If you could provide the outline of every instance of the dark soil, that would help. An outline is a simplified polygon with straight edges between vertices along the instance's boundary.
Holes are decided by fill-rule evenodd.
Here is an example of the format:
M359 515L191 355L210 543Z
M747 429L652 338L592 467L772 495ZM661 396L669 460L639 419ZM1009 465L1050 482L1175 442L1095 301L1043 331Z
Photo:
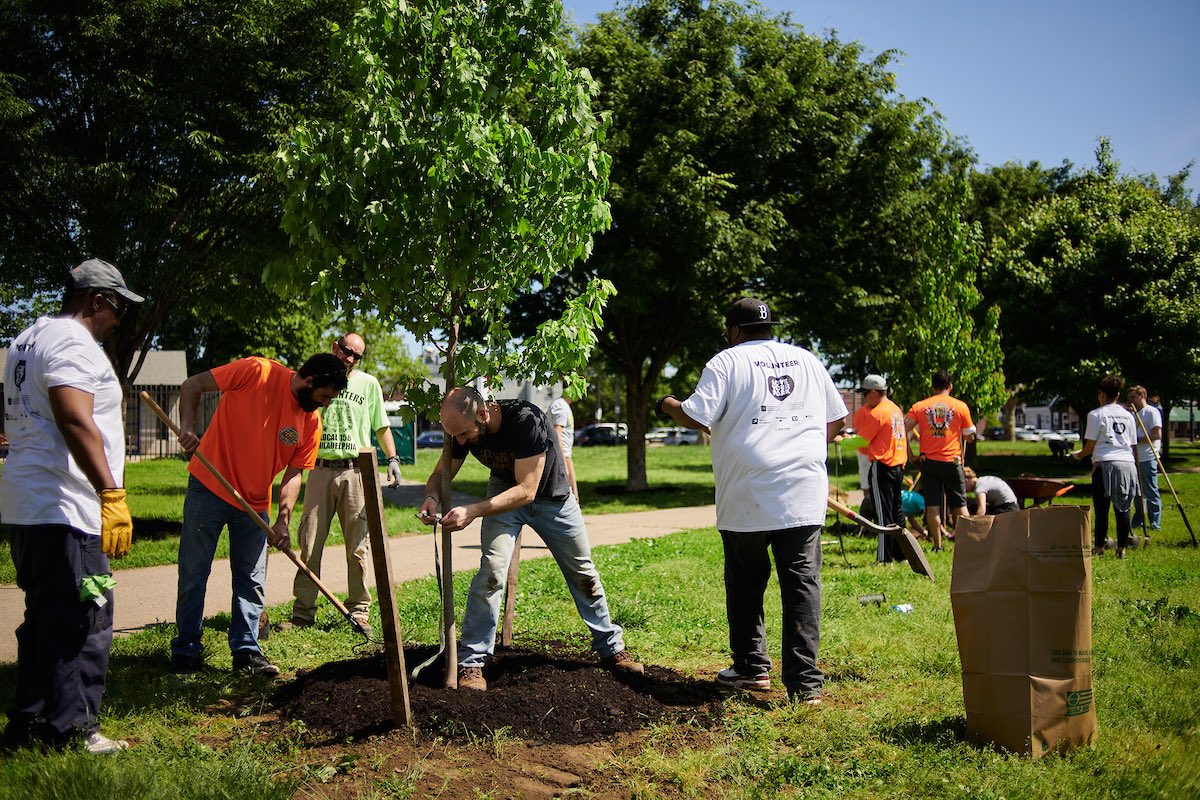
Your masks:
M715 725L725 692L713 683L695 680L665 668L647 665L645 675L615 674L601 667L593 655L580 654L562 645L548 644L539 649L514 648L498 652L483 672L489 684L487 692L443 689L441 661L423 671L418 680L410 682L410 705L416 727L422 732L458 741L491 736L506 727L509 735L538 743L577 744L597 742L659 722L673 722L686 719ZM328 734L330 741L363 738L384 733L393 727L385 661L382 655L330 663L297 674L296 680L276 693L282 718L303 721L310 731ZM432 655L433 647L407 647L405 657L410 669Z

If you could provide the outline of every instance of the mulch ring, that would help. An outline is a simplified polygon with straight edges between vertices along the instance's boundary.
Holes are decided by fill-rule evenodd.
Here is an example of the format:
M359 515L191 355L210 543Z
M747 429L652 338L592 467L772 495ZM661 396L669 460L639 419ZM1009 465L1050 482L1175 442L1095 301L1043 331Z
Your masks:
M506 728L509 735L540 743L579 744L595 742L661 722L669 723L687 719L709 726L719 722L721 701L728 693L711 682L699 681L663 667L647 665L645 675L617 674L601 667L594 655L584 655L562 643L543 643L536 649L517 647L498 651L483 672L489 684L486 692L444 689L442 661L425 669L409 687L411 713L418 730L457 742L492 736ZM275 697L283 719L302 721L310 731L328 734L329 740L362 739L394 728L384 656L376 653L369 657L328 663L311 670L301 670L294 681L278 690ZM431 646L406 647L405 658L409 669L434 654Z

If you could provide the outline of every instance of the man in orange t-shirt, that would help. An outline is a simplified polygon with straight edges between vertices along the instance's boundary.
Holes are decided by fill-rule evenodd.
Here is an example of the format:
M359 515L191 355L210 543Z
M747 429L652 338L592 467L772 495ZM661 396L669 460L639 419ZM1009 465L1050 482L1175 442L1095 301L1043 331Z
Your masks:
M942 511L943 495L953 516L967 516L965 480L962 462L962 441L973 441L975 430L967 404L949 395L953 387L949 373L943 369L933 374L931 383L934 394L910 407L905 419L906 429L910 432L916 429L920 449L921 489L926 501L926 522L936 551L942 549Z
M898 406L888 398L886 379L879 375L871 374L864 378L858 392L864 395L863 404L855 413L854 424L857 433L866 440L869 459L868 482L873 499L875 521L882 525L904 525L901 504L904 467L907 461L906 431L903 414ZM882 533L878 535L877 560L883 562L906 560L897 537Z
M301 488L302 471L313 467L322 429L316 409L326 406L348 383L344 364L334 355L327 353L311 357L297 372L267 358L244 358L188 378L181 387L179 441L184 450L201 452L261 517L268 522L272 483L279 472L284 469L273 535L268 537L214 475L197 458L190 462L178 559L177 635L171 642L173 673L190 674L203 668L202 625L206 586L219 536L224 527L229 527L233 604L228 640L236 671L275 676L280 670L263 656L258 639L259 621L263 612L267 543L282 549L290 544L289 520ZM205 392L222 392L215 414L201 440L195 432L200 398Z

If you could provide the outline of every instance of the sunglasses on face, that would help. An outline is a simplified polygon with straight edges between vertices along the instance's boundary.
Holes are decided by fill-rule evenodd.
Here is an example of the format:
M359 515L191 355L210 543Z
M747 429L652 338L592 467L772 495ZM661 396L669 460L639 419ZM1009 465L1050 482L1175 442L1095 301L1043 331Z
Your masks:
M338 348L343 354L357 362L362 360L364 354L360 352L357 352L345 346L340 340L336 342Z
M105 301L112 309L116 319L121 320L125 316L129 309L128 305L118 303L108 296L104 294L99 294L99 297Z

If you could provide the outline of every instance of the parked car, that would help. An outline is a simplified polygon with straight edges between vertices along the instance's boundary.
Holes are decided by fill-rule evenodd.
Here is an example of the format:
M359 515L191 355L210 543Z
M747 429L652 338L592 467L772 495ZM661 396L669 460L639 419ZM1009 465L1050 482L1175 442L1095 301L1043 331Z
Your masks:
M1041 441L1041 435L1037 430L1030 428L1025 428L1016 430L1016 440L1034 442Z
M701 442L701 434L700 430L684 429L674 431L663 441L664 445L686 445L697 444Z
M429 430L423 432L417 436L416 445L419 448L442 448L444 445L444 433L440 430Z
M1058 433L1049 429L1036 429L1036 433L1038 433L1041 441L1063 441L1062 436Z
M1005 437L1005 429L1001 426L994 426L986 429L984 433L984 440L994 441L1003 440Z
M648 445L655 444L662 444L669 435L680 429L672 427L656 427L646 433L644 439Z
M1082 440L1078 431L1063 429L1055 432L1060 436L1063 441L1072 442L1078 442Z
M623 423L619 424L609 423L598 423L585 426L576 435L574 444L581 447L598 446L610 446L627 443L627 426Z

